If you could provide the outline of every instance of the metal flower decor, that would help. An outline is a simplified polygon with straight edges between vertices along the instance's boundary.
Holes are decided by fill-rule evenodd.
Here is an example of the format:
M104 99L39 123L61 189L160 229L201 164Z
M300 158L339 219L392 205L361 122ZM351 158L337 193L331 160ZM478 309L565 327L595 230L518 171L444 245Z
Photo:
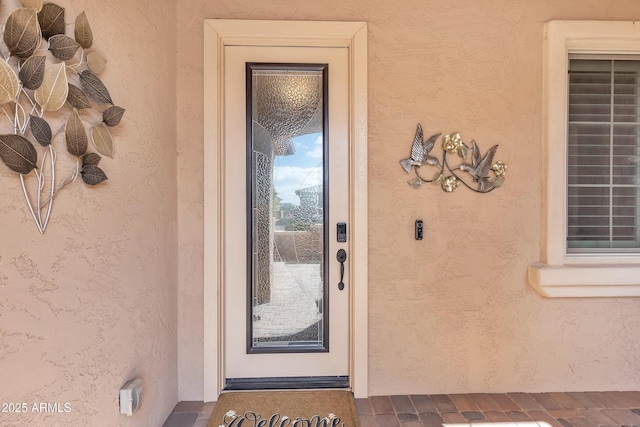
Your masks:
M44 3L40 0L21 0L23 7L12 11L6 21L0 51L3 57L0 61L0 115L7 117L7 122L0 121L0 125L9 128L0 130L0 158L10 170L18 174L27 205L40 233L44 233L49 221L53 200L60 190L75 181L79 174L86 185L94 186L106 180L107 176L98 165L102 155L114 158L114 143L109 128L118 125L126 110L114 104L107 89L98 76L104 68L106 61L101 54L92 49L93 35L84 11L77 16L73 28L73 38L66 35L65 9L53 3ZM55 175L57 154L54 145L65 144L74 166L69 176L60 182ZM26 178L32 171L35 176L34 187L29 187ZM88 152L89 139L96 152ZM38 150L32 140L39 144Z
M430 154L441 134L436 134L424 141L423 130L420 124L418 124L411 150L410 157L399 162L408 174L414 169L416 177L409 180L408 184L415 188L420 188L423 183L428 182L440 185L445 192L452 192L456 190L460 183L473 191L481 193L487 193L504 184L507 166L503 161L493 161L498 145L494 145L483 156L475 141L471 141L471 148L464 143L458 133L449 134L442 137L442 161ZM431 179L427 179L420 175L419 170L423 166L431 166L438 169ZM464 161L453 168L447 159L447 154L456 155ZM476 185L475 187L463 179L457 171L465 172ZM468 156L471 149L471 163L464 162Z

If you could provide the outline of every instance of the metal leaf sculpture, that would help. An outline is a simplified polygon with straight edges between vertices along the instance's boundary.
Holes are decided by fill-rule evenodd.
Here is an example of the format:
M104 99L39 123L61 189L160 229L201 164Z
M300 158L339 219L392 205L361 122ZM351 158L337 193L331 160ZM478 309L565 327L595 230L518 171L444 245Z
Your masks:
M4 35L4 41L11 54L21 59L27 59L33 54L41 42L40 29L37 17L36 9L22 8L14 11L8 18L5 26Z
M61 190L76 181L79 176L86 185L95 186L108 179L106 173L98 165L102 158L100 154L113 158L115 149L110 128L121 123L125 109L114 104L107 88L99 76L107 62L100 52L93 50L93 33L84 11L75 18L72 38L66 34L65 9L53 3L43 4L42 0L21 0L23 8L8 6L8 17L4 27L4 52L9 52L12 57L0 62L0 104L10 104L2 108L13 127L13 133L0 135L0 160L11 170L18 173L27 206L40 233L44 233L49 221L53 200ZM61 180L56 172L57 148L62 144L75 161L75 167L70 176ZM49 51L46 56L41 53L43 40ZM88 129L95 153L90 151ZM55 129L64 128L64 132L51 132Z
M93 43L93 34L86 16L84 10L76 19L75 23L74 32L74 36L76 41L82 48L87 49L91 47Z
M91 136L93 144L97 151L102 154L111 158L115 157L114 156L114 149L113 142L111 134L109 130L104 123L99 123L91 128Z
M33 56L25 60L19 72L19 78L23 86L27 89L34 90L40 87L43 81L45 68L46 56Z
M39 104L43 111L57 111L65 104L68 93L68 80L66 74L66 69L64 61L53 65L46 68L44 74L43 83L34 93L35 100Z
M405 172L411 173L412 168L417 176L409 180L408 184L415 188L420 188L424 182L429 182L440 185L444 192L454 192L461 184L474 191L480 193L487 193L499 187L504 183L507 166L503 161L493 161L498 145L491 147L483 157L475 141L472 141L472 154L471 163L462 162L457 166L451 166L447 158L447 154L456 154L459 158L464 159L468 158L469 149L458 133L447 134L442 137L442 163L434 156L429 155L441 133L435 134L426 141L423 141L423 128L418 124L411 151L411 158L399 161ZM423 166L432 166L437 168L433 178L429 179L422 176L418 170ZM476 189L461 177L457 171L466 172L477 185Z
M52 136L52 132L50 127L47 121L40 117L31 115L29 121L32 134L38 143L43 147L47 146L51 144Z
M98 77L89 70L85 70L79 74L81 86L86 95L95 101L101 104L114 104L106 87Z
M65 35L59 34L53 36L49 38L49 49L54 57L62 61L66 61L71 59L76 53L80 47L80 44L73 39Z
M112 106L103 111L103 120L106 125L110 127L117 126L120 122L123 116L125 109L118 106Z
M72 84L68 84L68 89L67 102L77 109L83 109L93 107L89 99L80 88Z
M0 157L7 166L12 170L20 174L27 174L37 167L37 153L33 145L24 137L20 135L10 134L0 135Z
M87 54L87 67L96 75L101 73L104 69L107 61L101 54L95 51L93 51Z
M66 124L65 132L65 136L67 148L67 151L71 154L78 157L82 156L87 152L88 140L86 131L78 113L77 109L74 108L73 111Z
M0 104L4 104L11 101L15 102L19 92L19 84L18 77L13 69L6 61L0 61Z
M104 171L97 166L91 165L87 165L82 168L81 173L82 179L86 184L91 185L96 185L108 179Z
M42 35L45 39L49 39L52 36L65 33L65 9L53 3L45 3L37 15L40 26L42 30Z
M43 4L42 0L21 0L22 5L26 8L30 8L35 9L38 13L42 8Z
M86 153L82 158L82 163L83 167L89 165L97 166L102 158L97 154L95 153Z

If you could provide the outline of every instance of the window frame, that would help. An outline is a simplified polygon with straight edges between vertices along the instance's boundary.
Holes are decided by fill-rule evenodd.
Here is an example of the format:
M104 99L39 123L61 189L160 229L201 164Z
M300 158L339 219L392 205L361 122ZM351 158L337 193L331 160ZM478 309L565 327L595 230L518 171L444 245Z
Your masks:
M544 25L543 67L543 197L541 261L528 267L529 284L546 297L605 297L640 296L640 253L601 254L567 254L567 139L568 117L568 75L570 55L600 55L608 57L619 58L634 56L640 59L640 23L629 21L549 21Z

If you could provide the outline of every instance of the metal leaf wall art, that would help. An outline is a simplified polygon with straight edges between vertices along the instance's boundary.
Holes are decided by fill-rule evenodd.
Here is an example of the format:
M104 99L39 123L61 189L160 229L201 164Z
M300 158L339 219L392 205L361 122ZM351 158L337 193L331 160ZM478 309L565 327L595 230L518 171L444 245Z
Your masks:
M106 59L93 49L93 34L85 11L76 16L71 35L66 35L65 9L53 3L44 3L40 0L21 0L22 7L12 10L4 26L3 42L0 46L3 59L0 63L0 127L7 126L0 133L0 158L12 173L16 173L20 180L26 203L40 233L44 233L48 224L55 196L80 175L83 182L91 187L107 180L105 172L98 166L102 156L114 158L114 144L110 129L119 124L125 112L124 108L115 105L105 85L98 76L105 67ZM66 149L70 164L76 164L62 181L56 174L57 149Z
M498 147L494 145L483 154L475 141L471 141L471 147L464 143L458 132L442 136L441 141L442 155L440 159L430 154L442 134L434 134L425 141L422 126L418 124L411 150L410 157L399 162L408 175L413 170L416 176L406 182L414 188L420 188L424 182L440 185L445 192L454 192L460 184L478 193L487 193L503 185L505 180L507 165L501 161L493 161ZM436 171L431 178L426 178L419 169L424 166ZM457 158L458 164L451 164L451 158L454 154ZM470 154L470 162L467 160Z

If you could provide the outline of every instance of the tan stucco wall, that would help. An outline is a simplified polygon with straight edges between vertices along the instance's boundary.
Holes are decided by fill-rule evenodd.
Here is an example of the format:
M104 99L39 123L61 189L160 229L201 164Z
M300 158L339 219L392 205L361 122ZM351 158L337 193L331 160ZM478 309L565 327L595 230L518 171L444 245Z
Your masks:
M100 164L110 179L94 189L84 185L79 179L57 195L48 229L40 236L27 210L17 176L0 163L0 358L0 402L29 403L29 414L0 414L0 426L160 426L177 401L177 218L175 82L175 2L117 0L106 2L62 0L54 2L66 8L67 34L73 35L74 18L84 9L93 30L94 45L109 61L101 76L115 103L127 109L121 124L113 129L116 151L114 160L104 157ZM118 414L118 389L128 380L137 376L143 379L143 397L140 412L129 418ZM71 403L71 413L31 413L31 403ZM67 155L63 141L57 148L60 163ZM2 12L9 3L3 0Z
M203 352L203 242L203 122L202 31L204 18L359 20L369 23L369 54L370 394L441 392L630 389L640 388L640 299L549 300L539 296L526 286L525 267L539 258L540 212L541 39L543 22L552 19L640 19L640 6L635 0L515 1L500 0L487 4L466 0L396 2L333 0L319 2L200 0L169 2L115 0L107 3L63 1L69 23L84 8L93 26L96 46L110 61L102 76L116 102L127 108L124 121L115 131L117 158L102 160L110 181L94 189L77 182L58 195L47 234L40 236L32 223L14 175L0 164L0 402L71 402L72 414L23 414L17 424L42 425L68 424L141 426L160 425L177 400L202 400ZM428 133L460 131L467 142L474 137L483 148L499 142L499 157L510 163L506 187L487 196L462 190L449 196L434 188L410 189L397 161L406 156L418 121ZM117 390L128 378L142 376L146 388L141 413L129 419L117 414ZM413 241L413 221L425 219L425 241Z
M603 1L599 0L499 0L481 3L475 0L395 1L368 0L278 1L195 0L178 3L178 77L179 291L179 399L202 399L202 281L203 166L203 138L202 123L214 121L203 116L203 24L204 18L328 20L368 21L369 124L369 387L370 394L502 391L636 389L640 388L640 299L549 300L537 295L526 283L526 265L539 260L541 191L541 109L542 25L549 19L640 19L640 4L634 0ZM414 191L397 161L407 156L418 121L427 133L459 131L467 142L474 138L483 149L499 143L498 157L509 164L506 187L488 195L478 195L464 189L449 195L432 186ZM412 225L418 218L425 220L425 241L415 242Z

